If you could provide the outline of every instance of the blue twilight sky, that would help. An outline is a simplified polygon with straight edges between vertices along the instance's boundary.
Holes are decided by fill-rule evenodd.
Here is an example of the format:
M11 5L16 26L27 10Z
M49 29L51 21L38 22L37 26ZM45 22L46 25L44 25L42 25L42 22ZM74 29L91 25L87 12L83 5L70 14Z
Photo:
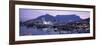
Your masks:
M85 19L90 17L90 12L88 11L76 11L64 10L46 10L34 9L21 8L20 7L19 12L20 20L22 21L26 21L32 19L34 19L42 15L49 14L53 16L60 15L66 15L77 14L75 15L80 16L80 18Z

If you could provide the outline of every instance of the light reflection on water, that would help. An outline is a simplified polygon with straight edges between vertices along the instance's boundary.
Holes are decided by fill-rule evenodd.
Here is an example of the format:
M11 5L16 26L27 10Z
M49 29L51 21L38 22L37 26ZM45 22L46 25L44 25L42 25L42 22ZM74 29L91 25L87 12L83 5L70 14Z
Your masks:
M89 33L91 31L89 30L86 31L80 30L78 33L77 30L70 31L68 30L61 30L57 29L59 30L56 29L56 30L53 28L35 28L31 27L27 28L26 26L20 26L20 36L31 35L48 35L61 34L70 34L83 33Z

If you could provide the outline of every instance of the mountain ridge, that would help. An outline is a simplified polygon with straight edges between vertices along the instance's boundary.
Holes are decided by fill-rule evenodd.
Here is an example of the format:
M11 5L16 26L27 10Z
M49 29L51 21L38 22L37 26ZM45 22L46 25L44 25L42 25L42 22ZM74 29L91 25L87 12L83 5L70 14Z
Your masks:
M45 15L40 16L34 19L31 19L25 22L31 23L38 22L42 22L44 18L45 21L48 21L60 23L66 23L74 21L78 21L82 19L81 18L75 14L65 15L59 15L53 16L49 14L45 14Z

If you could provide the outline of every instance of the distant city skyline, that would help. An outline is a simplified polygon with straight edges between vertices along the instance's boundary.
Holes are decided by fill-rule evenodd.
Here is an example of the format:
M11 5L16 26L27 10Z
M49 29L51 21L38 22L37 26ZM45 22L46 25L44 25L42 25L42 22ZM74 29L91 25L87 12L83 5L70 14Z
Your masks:
M19 16L21 21L26 21L32 19L34 19L40 16L47 14L49 14L53 16L62 15L70 15L75 14L75 15L80 17L81 19L85 19L90 17L90 12L88 11L73 11L65 10L67 11L63 10L65 11L61 10L42 10L30 9L24 8L20 8L19 11Z

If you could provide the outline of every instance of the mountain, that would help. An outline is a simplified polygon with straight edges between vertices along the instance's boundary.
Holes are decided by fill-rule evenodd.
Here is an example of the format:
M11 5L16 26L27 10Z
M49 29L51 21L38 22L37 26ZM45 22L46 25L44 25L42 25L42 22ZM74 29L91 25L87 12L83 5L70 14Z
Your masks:
M42 20L54 22L55 21L55 17L50 15L51 14L47 14L40 16L37 18L33 20L39 20L44 21Z
M25 22L23 23L29 24L38 23L42 23L43 21L43 20L52 22L61 23L67 23L75 21L78 21L82 19L78 16L74 14L70 15L59 15L53 16L49 14L45 14L45 15L40 16L35 19L32 19Z
M71 14L73 15L58 15L55 17L57 21L61 23L66 22L66 23L69 22L78 21L82 19L80 17L75 15L76 14Z

